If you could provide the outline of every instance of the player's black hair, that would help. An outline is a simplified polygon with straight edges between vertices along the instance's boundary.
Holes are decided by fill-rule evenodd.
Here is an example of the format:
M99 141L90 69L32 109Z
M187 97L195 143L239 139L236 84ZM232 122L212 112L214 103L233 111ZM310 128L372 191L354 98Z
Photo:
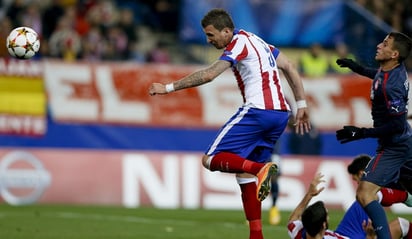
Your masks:
M323 228L324 230L324 224L328 225L327 224L327 211L322 201L317 201L305 209L302 215L301 219L304 227L306 231L309 235L313 237L317 235Z
M210 25L214 26L216 29L220 31L227 27L228 28L232 30L234 29L234 24L232 19L229 13L225 10L220 8L216 8L211 10L205 15L201 21L201 24L203 28L204 28Z
M412 39L410 38L405 34L398 32L390 32L388 37L392 37L394 39L393 44L394 48L399 51L399 55L398 62L401 63L406 59L407 59L412 49Z
M356 156L352 162L348 165L347 170L349 174L354 175L358 174L360 171L364 170L371 159L371 158L369 155L365 154L361 154L357 156Z

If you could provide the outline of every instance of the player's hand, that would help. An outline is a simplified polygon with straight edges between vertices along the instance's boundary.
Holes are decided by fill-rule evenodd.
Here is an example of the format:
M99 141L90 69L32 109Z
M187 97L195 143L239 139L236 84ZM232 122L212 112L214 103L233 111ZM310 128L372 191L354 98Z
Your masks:
M357 72L357 69L359 69L360 65L351 59L347 58L340 58L342 59L337 59L336 62L339 66L345 68L345 67L350 69L355 72Z
M343 129L336 131L336 137L338 141L342 144L350 142L356 140L364 138L364 132L363 128L361 128L354 126L344 126Z
M295 133L303 135L304 133L308 133L311 129L311 124L310 122L308 108L298 108L297 111L294 125L295 127Z
M366 238L369 239L374 239L376 238L376 234L372 224L372 222L369 218L368 221L363 221L362 223L362 227L366 234Z
M320 184L325 182L324 178L323 180L324 175L319 172L315 176L312 180L309 186L307 194L313 197L316 196L326 188L324 186L320 187L319 186Z
M152 96L158 94L167 94L166 88L164 84L158 83L152 83L150 87L149 88L149 94Z
M345 67L350 68L356 64L352 59L346 58L340 58L342 59L337 59L336 62L340 67Z

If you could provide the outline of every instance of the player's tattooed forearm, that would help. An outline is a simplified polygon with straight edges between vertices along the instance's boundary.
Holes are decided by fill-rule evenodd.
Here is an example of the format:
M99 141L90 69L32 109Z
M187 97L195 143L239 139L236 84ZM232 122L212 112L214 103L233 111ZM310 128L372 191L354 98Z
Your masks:
M193 87L201 85L211 81L213 79L218 75L227 69L230 65L230 63L225 61L217 61L207 68L193 73L178 81L174 83L175 89L181 89Z
M175 88L178 89L182 89L191 87L198 86L205 83L206 82L204 79L203 74L204 76L204 71L198 71L200 72L196 72L186 77L182 80L175 82Z

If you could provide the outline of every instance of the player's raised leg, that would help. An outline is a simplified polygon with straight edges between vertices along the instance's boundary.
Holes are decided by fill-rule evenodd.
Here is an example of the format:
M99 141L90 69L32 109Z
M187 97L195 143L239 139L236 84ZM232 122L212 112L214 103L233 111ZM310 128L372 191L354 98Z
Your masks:
M207 168L212 171L217 171L233 173L248 173L256 176L258 180L257 181L257 185L256 196L261 202L269 195L271 186L271 177L277 173L277 165L271 162L265 163L260 163L245 159L235 154L226 152L220 152L213 156L209 156L205 155L203 158L203 165Z

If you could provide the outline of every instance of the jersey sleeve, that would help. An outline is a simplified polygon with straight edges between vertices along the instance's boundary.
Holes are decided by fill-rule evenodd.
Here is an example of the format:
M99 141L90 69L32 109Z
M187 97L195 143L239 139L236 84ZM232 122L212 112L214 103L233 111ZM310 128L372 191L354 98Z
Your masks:
M392 89L392 90L388 91L389 95L388 96L387 107L389 114L393 116L406 114L408 110L408 102L406 98L408 86L405 85L410 83L406 80L400 79L393 79L395 80L399 82L399 83L395 85Z
M278 56L280 54L280 50L274 46L273 45L269 45L270 48L273 55L276 60Z

